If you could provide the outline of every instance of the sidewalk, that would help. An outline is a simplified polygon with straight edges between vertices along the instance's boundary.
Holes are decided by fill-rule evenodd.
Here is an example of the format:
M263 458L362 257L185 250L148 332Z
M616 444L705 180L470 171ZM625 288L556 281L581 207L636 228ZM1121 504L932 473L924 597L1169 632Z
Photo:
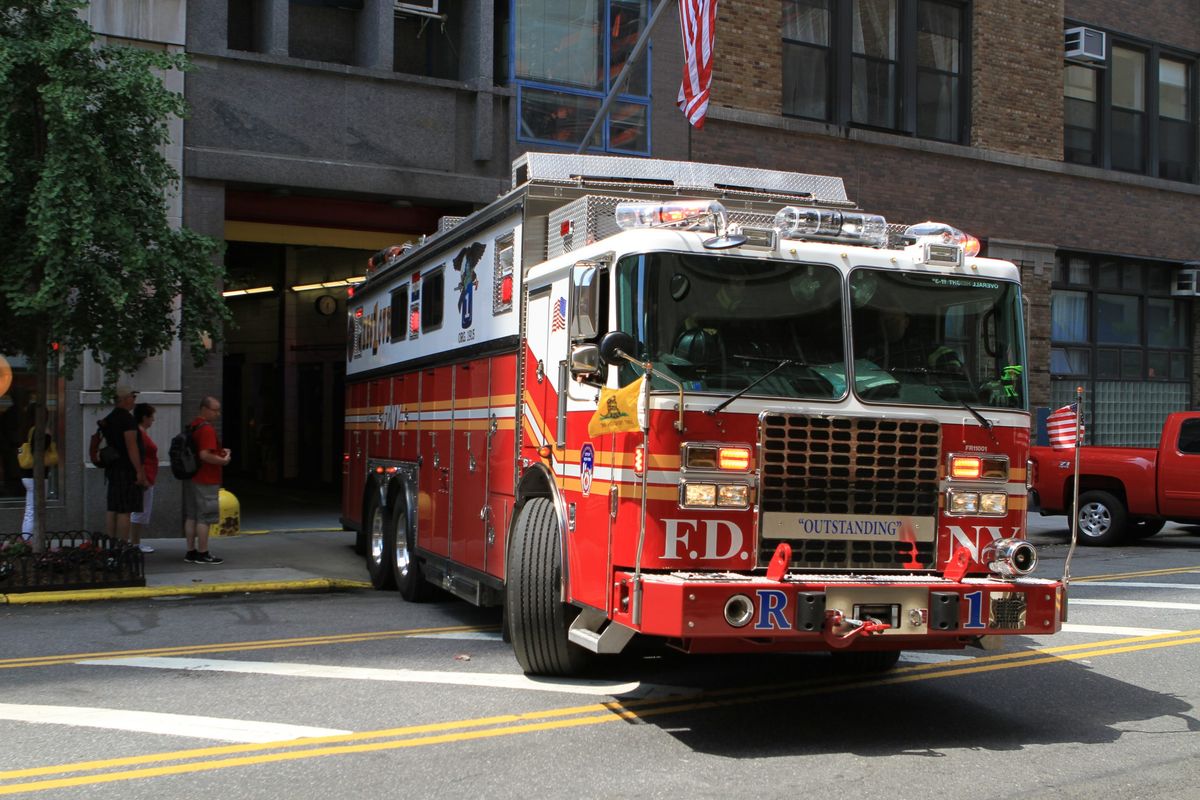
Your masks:
M142 540L156 551L144 556L146 587L53 592L35 592L0 595L0 605L71 602L185 595L260 592L328 591L370 588L363 558L353 552L355 533L341 530L336 500L309 492L242 487L238 494L242 509L241 535L209 538L209 551L225 561L217 566L185 563L186 544L182 537Z

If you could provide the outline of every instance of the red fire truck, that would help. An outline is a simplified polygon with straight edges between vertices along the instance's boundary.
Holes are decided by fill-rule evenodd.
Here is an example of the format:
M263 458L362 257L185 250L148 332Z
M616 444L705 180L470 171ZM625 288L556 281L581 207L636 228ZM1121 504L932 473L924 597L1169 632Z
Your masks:
M447 221L421 244L376 253L349 304L343 522L356 531L374 585L419 602L436 586L478 605L502 605L519 665L529 674L577 673L598 653L619 653L637 633L690 652L831 651L855 667L887 668L903 649L955 649L1001 636L1058 632L1067 609L1064 583L1031 577L1037 554L1025 539L1029 427L1019 270L1011 263L977 257L978 241L946 225L889 226L883 218L855 209L838 178L756 169L617 157L529 153L514 162L511 191L465 219Z

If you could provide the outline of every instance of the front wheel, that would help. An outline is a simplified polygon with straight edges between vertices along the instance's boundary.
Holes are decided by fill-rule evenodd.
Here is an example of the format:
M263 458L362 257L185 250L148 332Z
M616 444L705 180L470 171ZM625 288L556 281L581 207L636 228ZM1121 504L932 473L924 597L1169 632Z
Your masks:
M509 573L505 588L506 615L515 656L524 672L531 675L568 676L580 673L591 663L593 654L569 641L567 632L579 609L561 601L562 574L559 529L553 505L549 499L537 497L526 501L515 523L507 564Z
M1126 528L1127 512L1122 502L1109 492L1096 490L1083 493L1079 500L1078 519L1079 542L1086 546L1111 546L1121 543L1126 538Z

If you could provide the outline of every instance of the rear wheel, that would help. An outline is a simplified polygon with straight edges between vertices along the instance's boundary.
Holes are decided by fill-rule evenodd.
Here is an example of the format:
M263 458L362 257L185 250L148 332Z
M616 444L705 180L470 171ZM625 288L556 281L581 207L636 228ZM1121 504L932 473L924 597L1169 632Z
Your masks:
M363 524L367 540L366 565L372 584L376 589L385 590L394 588L395 584L392 566L386 554L385 541L385 532L388 528L387 510L379 506L378 491L371 491L364 510Z
M401 492L391 507L384 540L384 547L390 561L390 566L397 588L404 599L410 602L425 602L431 598L433 587L425 579L420 565L416 560L413 545L413 536L409 525L406 503Z
M1117 497L1106 491L1094 490L1083 493L1079 500L1078 520L1079 542L1087 546L1112 546L1120 543L1125 539L1127 514L1124 505Z
M555 512L551 501L545 498L532 498L525 503L516 521L508 562L509 573L505 596L507 619L515 655L524 673L551 676L570 676L585 670L592 660L592 653L570 642L566 633L579 609L561 602L561 549Z
M1129 525L1129 534L1132 539L1141 539L1148 538L1153 536L1162 530L1165 524L1165 520L1159 519L1143 519L1132 521Z

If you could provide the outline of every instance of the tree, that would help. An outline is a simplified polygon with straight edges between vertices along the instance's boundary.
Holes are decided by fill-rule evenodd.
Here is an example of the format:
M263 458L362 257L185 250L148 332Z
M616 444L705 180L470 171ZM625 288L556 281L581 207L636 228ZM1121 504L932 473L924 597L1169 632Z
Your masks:
M184 56L125 46L100 46L79 11L87 4L81 0L0 0L0 352L24 354L35 369L40 397L47 398L49 359L60 358L62 375L70 378L89 349L104 368L104 390L110 394L120 373L133 371L148 357L164 352L178 336L200 365L229 318L218 288L224 271L218 262L220 243L185 229L170 228L165 193L178 190L179 176L164 156L169 118L185 116L184 98L163 86L161 73L187 68ZM45 486L42 462L43 436L35 436L36 548L40 550L44 531ZM45 429L45 403L38 404L35 430Z

